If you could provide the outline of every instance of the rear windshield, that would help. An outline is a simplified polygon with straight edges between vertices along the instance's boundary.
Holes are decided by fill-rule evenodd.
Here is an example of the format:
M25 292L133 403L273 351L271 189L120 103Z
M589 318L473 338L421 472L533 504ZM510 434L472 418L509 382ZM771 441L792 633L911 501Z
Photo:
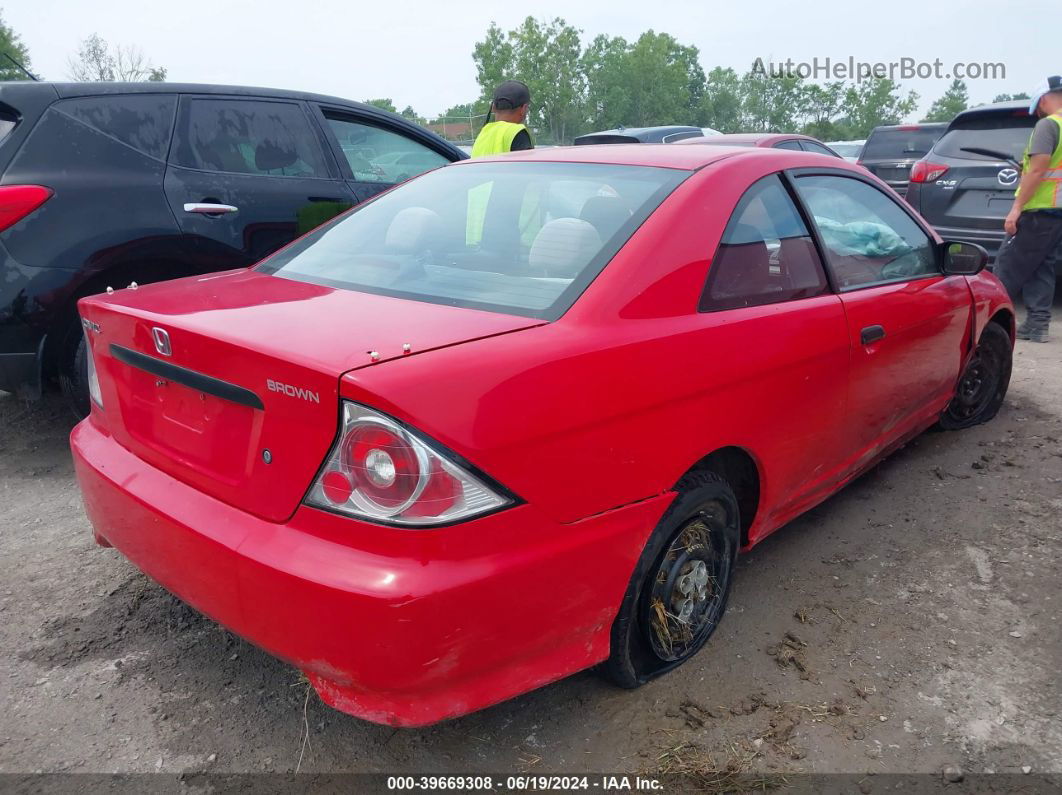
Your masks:
M636 137L618 134L612 135L590 135L578 137L574 139L573 144L577 146L582 145L611 144L640 143Z
M988 160L995 161L999 159L964 151L968 147L988 149L1006 154L1016 160L1020 159L1027 143L1036 120L1032 117L1024 114L1019 116L986 114L958 121L937 144L934 151L944 156L977 160Z
M637 227L690 172L673 169L612 165L524 162L482 162L441 168L400 186L310 234L263 262L258 269L286 278L347 289L554 320L566 311Z
M944 128L929 128L882 130L873 132L867 141L861 156L862 160L897 159L917 159L926 154L941 135Z

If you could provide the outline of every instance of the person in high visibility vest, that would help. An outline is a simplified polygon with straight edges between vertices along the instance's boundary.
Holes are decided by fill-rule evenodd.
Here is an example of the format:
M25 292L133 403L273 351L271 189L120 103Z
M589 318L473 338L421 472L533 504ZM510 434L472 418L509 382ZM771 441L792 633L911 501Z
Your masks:
M1062 263L1062 75L1047 77L1031 94L1030 113L1041 117L1034 127L1023 156L1021 178L1014 203L1004 222L1006 237L997 258L994 271L1013 298L1021 296L1026 308L1026 319L1017 330L1018 338L1038 342L1047 342L1055 285L1056 267Z
M530 93L526 84L516 80L508 80L495 87L491 108L496 120L487 122L482 128L473 145L471 157L475 158L514 151L532 149L534 145L530 132L525 124L529 109Z

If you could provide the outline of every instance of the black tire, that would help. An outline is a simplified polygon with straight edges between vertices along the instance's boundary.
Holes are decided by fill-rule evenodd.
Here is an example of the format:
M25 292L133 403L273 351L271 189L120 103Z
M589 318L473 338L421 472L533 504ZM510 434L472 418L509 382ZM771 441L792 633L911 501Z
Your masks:
M62 391L70 408L78 420L82 419L90 414L90 400L88 386L87 350L83 334L78 334L76 338L69 341L60 353L59 370L58 375Z
M677 487L678 495L652 533L635 568L611 632L611 655L599 670L608 679L622 688L634 688L684 663L703 647L723 616L730 593L734 565L740 541L739 503L727 481L712 472L694 472L684 477ZM692 585L706 573L708 579L698 588ZM685 622L677 613L686 613Z
M955 430L967 428L986 422L994 418L1003 404L1009 385L1012 368L1012 344L1008 333L998 323L990 322L983 330L977 346L957 384L955 395L939 419L939 426L945 430Z

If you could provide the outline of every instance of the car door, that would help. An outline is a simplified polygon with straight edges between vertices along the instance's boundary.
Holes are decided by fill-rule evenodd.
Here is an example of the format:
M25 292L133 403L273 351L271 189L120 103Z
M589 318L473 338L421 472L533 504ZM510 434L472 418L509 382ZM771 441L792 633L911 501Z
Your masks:
M898 201L875 184L848 172L804 171L793 174L797 192L813 220L831 275L846 312L852 351L851 373L847 417L849 454L854 468L863 466L895 441L930 424L946 406L954 390L968 341L972 297L963 276L944 277L939 266L940 246Z
M850 347L842 301L830 289L816 245L781 176L773 173L752 184L738 203L728 223L712 261L700 305L708 333L705 364L713 373L707 412L712 423L755 407L761 419L740 443L756 453L766 466L763 504L776 506L776 514L783 522L831 492L842 475L845 427L839 420L845 415ZM716 403L721 394L734 404Z
M178 109L176 135L170 154L165 181L166 195L174 215L199 256L213 263L213 269L248 266L356 203L354 194L338 177L337 169L303 103L286 99L184 95Z
M448 164L452 158L433 148L412 132L387 123L383 118L372 117L347 109L318 105L319 118L335 151L344 179L359 201L364 201L397 184L432 169Z

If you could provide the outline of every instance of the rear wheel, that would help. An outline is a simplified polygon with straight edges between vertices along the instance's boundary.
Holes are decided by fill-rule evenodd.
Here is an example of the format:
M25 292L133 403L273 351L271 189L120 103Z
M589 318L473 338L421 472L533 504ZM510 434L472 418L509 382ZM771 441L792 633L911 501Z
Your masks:
M682 664L700 650L716 628L726 608L740 536L738 505L733 491L724 479L713 473L699 472L686 476L678 485L678 496L651 535L634 572L611 632L611 655L601 668L605 676L622 687L633 688Z
M58 377L62 391L70 408L78 419L82 419L90 413L88 385L87 354L86 343L79 327L68 330L61 344L58 363Z
M939 421L940 427L946 430L964 429L991 420L998 413L1007 392L1012 368L1012 345L1008 334L999 324L989 323L983 331L976 347L959 380L955 394Z

